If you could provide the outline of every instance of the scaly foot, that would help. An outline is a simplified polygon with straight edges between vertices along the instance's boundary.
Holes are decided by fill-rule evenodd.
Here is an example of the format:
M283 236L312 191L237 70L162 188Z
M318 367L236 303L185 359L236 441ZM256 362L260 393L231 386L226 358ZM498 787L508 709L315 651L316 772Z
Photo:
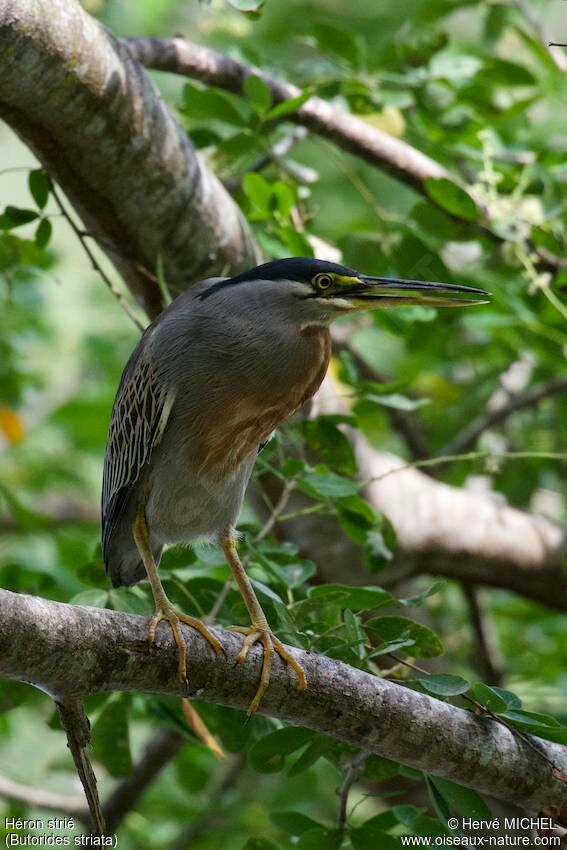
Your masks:
M256 694L247 710L249 716L256 711L268 686L270 678L270 665L272 657L276 654L295 671L297 682L297 690L302 693L307 687L307 682L304 670L269 629L266 625L259 625L254 623L248 627L232 626L231 630L244 635L243 644L236 658L236 663L241 663L246 657L250 649L257 641L263 645L263 660L260 681Z
M209 629L198 619L178 612L171 606L163 606L156 610L150 621L148 635L150 645L154 644L157 625L163 620L169 622L178 650L178 679L180 683L187 683L186 666L186 645L180 629L181 622L197 630L208 642L217 654L223 651L221 644Z

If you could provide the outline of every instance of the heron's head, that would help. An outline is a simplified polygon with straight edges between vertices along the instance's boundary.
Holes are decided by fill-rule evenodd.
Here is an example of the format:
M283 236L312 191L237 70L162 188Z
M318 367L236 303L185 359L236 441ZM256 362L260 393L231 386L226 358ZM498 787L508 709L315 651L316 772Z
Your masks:
M485 303L488 294L485 290L459 285L365 275L353 269L331 262L310 258L287 258L266 263L231 278L215 282L200 294L201 300L222 293L240 307L245 307L247 302L261 303L266 311L271 307L285 312L286 316L302 323L329 322L351 312L411 305L442 307L468 306Z

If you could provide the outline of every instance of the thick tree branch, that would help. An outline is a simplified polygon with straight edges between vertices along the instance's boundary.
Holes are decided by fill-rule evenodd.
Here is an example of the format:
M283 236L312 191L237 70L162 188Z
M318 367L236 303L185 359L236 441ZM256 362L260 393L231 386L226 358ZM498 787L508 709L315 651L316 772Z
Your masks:
M127 48L113 38L73 0L8 0L0 5L0 116L22 137L69 197L89 231L111 258L150 317L160 312L161 298L154 276L160 256L170 289L176 293L193 280L254 264L259 256L243 216L214 175L202 163L191 144L143 70L131 57Z
M440 164L410 145L376 128L359 118L335 107L321 98L312 97L288 118L300 123L339 146L422 190L422 183L427 178L453 177ZM261 69L247 65L216 51L187 41L181 38L136 38L125 40L132 54L144 65L153 69L172 72L194 78L238 94L242 92L245 79L252 75L260 76L271 90L275 104L298 96L302 93L298 87L271 76Z
M261 709L263 713L304 725L373 752L507 800L534 812L551 806L559 810L567 804L567 784L557 779L544 758L499 724L323 656L291 649L306 670L309 686L304 695L297 694L293 677L286 666L275 663L270 684ZM155 651L148 650L146 618L111 611L68 605L0 590L0 676L25 680L59 696L130 690L142 692L180 694L184 692L176 677L177 651L169 630L159 628ZM217 630L226 655L218 658L194 630L183 628L188 647L188 685L192 697L244 709L255 691L262 651L254 648L244 664L233 663L241 639L231 632ZM539 740L539 746L560 771L567 771L567 749Z

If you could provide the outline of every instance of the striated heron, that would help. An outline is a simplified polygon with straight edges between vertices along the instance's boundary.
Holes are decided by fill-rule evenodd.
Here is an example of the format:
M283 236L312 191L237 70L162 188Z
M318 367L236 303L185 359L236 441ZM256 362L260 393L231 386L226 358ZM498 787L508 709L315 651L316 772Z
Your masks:
M234 628L245 636L236 662L243 661L254 642L263 644L263 662L259 686L248 711L255 712L269 683L271 657L277 653L295 672L298 691L307 688L305 672L273 634L237 553L234 528L259 448L282 422L290 417L316 393L326 373L331 349L329 323L352 312L417 304L439 307L477 304L486 291L463 286L369 276L338 264L307 258L289 258L266 263L234 277L203 280L181 295L147 328L125 367L113 407L104 465L102 504L102 539L105 564L114 586L131 585L146 577L150 580L156 608L148 629L151 644L160 620L168 621L178 648L178 676L186 682L186 647L179 627L182 622L199 631L216 653L222 650L217 637L199 620L176 611L166 595L157 571L164 546L204 538L221 545L251 618L251 626Z

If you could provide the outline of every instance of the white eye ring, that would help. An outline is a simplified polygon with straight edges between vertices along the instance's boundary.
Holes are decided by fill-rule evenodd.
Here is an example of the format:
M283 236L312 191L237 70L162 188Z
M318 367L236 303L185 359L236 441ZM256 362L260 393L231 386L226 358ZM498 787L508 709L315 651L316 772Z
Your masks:
M322 290L327 290L332 286L333 282L332 278L327 274L320 274L315 277L314 282L317 289Z

